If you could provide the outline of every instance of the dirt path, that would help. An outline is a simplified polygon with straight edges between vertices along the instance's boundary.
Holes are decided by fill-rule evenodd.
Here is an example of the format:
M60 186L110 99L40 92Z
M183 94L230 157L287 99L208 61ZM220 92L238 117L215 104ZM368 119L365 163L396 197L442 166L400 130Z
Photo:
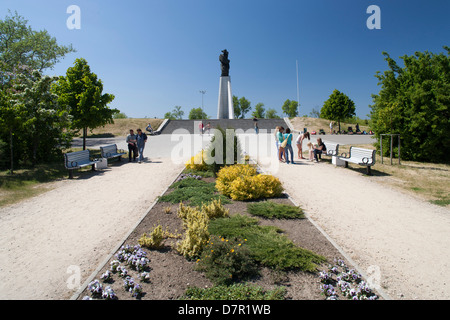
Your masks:
M374 281L378 280L383 290L393 299L450 299L450 279L448 272L450 265L450 210L422 201L376 182L381 177L370 177L351 170L325 163L314 163L303 161L299 164L293 165L281 164L277 171L272 169L273 174L280 178L286 190L293 198L309 215ZM269 174L272 170L268 166L263 167Z
M39 196L9 207L0 209L0 299L68 299L89 276L136 224L155 200L179 174L183 165L175 165L168 159L153 159L152 163L125 163L119 166L114 166L94 174L88 173L79 178L57 182L54 189Z

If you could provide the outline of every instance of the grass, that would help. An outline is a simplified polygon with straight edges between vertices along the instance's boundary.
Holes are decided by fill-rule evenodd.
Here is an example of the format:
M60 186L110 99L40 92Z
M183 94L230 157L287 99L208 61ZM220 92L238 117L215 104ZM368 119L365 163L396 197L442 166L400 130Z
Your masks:
M13 175L9 174L9 171L0 171L0 207L13 204L38 195L48 190L48 183L64 178L67 174L67 170L64 168L64 164L62 163L55 163L35 166L34 168L30 168L15 170Z
M294 219L305 218L303 211L300 207L293 206L284 204L280 204L270 201L261 201L263 202L249 203L247 206L247 210L250 214L270 219Z
M214 200L221 200L223 204L230 203L230 200L226 197L216 192L214 182L206 182L202 180L198 180L193 178L186 178L186 179L176 182L170 186L173 191L168 194L161 196L158 201L161 202L168 202L174 204L178 204L182 202L191 206L200 206L204 203L208 203Z
M187 289L183 297L180 298L183 300L285 300L286 288L282 287L279 287L272 290L265 290L259 286L244 284L232 284L231 286L221 285L215 286L211 288L205 288L191 287Z
M327 260L325 258L310 251L296 246L292 241L282 234L282 230L273 226L260 226L257 219L237 214L228 218L220 218L210 221L209 230L210 234L221 236L227 239L247 239L246 244L252 257L259 263L270 268L277 270L287 270L300 269L298 270L313 272L317 270L317 265Z
M108 124L103 127L96 128L91 131L89 131L88 136L90 138L95 137L99 138L112 137L123 137L128 135L131 128L136 132L137 128L141 128L145 133L145 129L149 123L151 123L153 130L157 130L160 125L163 121L163 119L136 118L128 118L126 119L115 119L113 124ZM80 132L79 137L83 136Z

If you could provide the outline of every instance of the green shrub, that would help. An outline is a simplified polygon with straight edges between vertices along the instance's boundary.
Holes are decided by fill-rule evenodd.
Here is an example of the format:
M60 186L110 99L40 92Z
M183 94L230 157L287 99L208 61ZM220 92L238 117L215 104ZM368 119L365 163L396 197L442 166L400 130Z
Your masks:
M223 285L216 286L209 288L205 288L191 287L187 289L182 299L187 300L284 300L286 293L286 287L280 287L267 291L258 286L243 284L234 284L229 286Z
M303 211L300 207L283 204L279 204L271 201L261 201L263 202L251 203L247 204L247 209L250 214L267 218L272 219L274 218L279 219L290 219L305 218Z
M242 239L247 240L246 244L250 252L251 257L261 264L274 269L285 270L296 269L314 272L317 268L317 264L324 262L325 258L310 251L297 246L285 236L281 234L282 230L272 226L259 226L257 219L240 215L235 215L229 218L221 218L210 221L209 228L210 234L222 236L227 239Z
M217 285L228 284L238 280L242 280L255 275L258 274L257 266L250 256L248 249L246 248L245 241L238 241L225 239L221 237L212 235L202 253L201 258L197 260L197 269L204 272L207 278Z

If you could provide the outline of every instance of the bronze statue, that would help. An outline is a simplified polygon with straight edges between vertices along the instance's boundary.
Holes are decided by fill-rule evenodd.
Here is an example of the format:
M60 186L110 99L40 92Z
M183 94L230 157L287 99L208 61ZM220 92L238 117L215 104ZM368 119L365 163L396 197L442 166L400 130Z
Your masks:
M219 61L221 62L221 72L222 70L221 76L229 76L230 62L230 61L228 58L228 52L225 48L223 51L222 49L222 53L219 57Z

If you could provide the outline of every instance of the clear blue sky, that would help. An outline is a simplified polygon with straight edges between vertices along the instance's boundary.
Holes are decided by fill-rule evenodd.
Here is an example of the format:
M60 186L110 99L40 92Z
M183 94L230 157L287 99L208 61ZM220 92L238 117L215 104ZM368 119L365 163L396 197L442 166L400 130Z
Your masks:
M78 51L67 56L47 74L63 75L77 57L85 58L104 84L104 92L111 93L116 97L111 106L117 108L130 117L160 117L178 105L184 110L186 119L191 108L202 106L202 90L206 90L204 97L204 111L212 118L216 118L220 70L219 55L224 48L229 51L231 80L233 95L247 97L253 107L259 102L264 103L266 108L275 108L281 116L281 106L286 99L297 100L296 60L299 66L300 115L309 114L313 108L319 109L335 88L343 92L355 102L357 116L365 118L370 111L371 95L380 91L375 74L388 68L381 51L386 51L399 62L402 55L410 55L417 51L443 52L443 45L450 45L450 0L444 0L259 0L130 0L126 1L86 0L1 0L0 5L1 20L7 15L8 9L26 18L33 29L45 29L62 44L71 44ZM365 24L369 16L366 12L369 5L378 5L381 10L381 30L369 30ZM71 4L81 8L81 29L69 30L65 24L70 15L66 11Z

